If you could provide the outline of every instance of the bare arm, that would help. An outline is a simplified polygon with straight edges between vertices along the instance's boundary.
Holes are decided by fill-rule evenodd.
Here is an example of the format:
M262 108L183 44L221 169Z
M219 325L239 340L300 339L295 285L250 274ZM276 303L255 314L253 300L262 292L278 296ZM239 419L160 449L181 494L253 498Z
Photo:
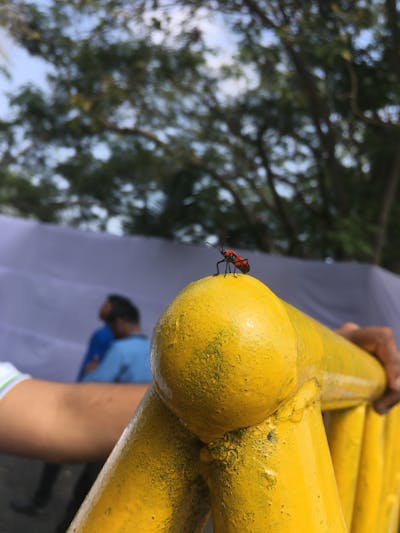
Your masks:
M107 457L139 404L149 384L59 383L34 379L29 379L16 384L0 401L0 452L41 458L53 462L79 462L99 460Z
M336 332L377 357L382 364L385 370L387 382L387 388L383 396L377 399L374 406L377 411L382 414L386 412L400 401L400 354L394 336L393 331L388 327L377 326L361 327L353 322L348 322L339 327Z

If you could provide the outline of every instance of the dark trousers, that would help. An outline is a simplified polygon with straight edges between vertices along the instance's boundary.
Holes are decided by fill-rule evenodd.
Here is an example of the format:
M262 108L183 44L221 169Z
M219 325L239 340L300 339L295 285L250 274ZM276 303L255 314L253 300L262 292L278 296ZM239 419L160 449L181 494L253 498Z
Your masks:
M67 506L64 514L62 518L59 522L54 533L65 533L84 500L86 496L97 477L104 463L105 462L98 462L96 463L89 463L85 465L79 477L78 478L74 487L72 496Z
M51 463L44 463L42 471L39 482L32 499L34 505L38 507L45 506L51 498L53 489L63 465Z

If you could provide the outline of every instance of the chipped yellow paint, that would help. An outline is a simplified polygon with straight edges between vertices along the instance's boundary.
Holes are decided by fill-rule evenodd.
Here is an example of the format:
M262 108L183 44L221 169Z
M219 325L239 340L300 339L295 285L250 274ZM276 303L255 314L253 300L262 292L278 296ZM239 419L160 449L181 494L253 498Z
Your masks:
M375 359L280 299L251 275L209 276L187 286L166 309L155 328L151 355L154 386L117 446L69 531L82 533L167 532L200 532L207 514L209 493L213 512L214 528L217 533L245 532L262 533L282 532L339 533L347 531L354 500L354 533L374 529L360 529L360 514L367 511L376 524L380 516L372 494L375 483L380 495L383 489L382 468L373 464L374 454L394 450L394 445L383 444L383 419L369 409L358 477L355 463L346 474L347 462L342 456L348 447L347 437L339 434L352 422L333 423L331 441L345 515L343 515L320 410L354 408L353 414L382 393L385 386L384 371ZM392 522L399 505L394 495L399 486L399 462L394 461L397 469L389 484L392 496L385 508L386 520ZM362 416L358 416L353 438L358 439L363 429ZM357 464L358 452L356 443L351 454ZM394 435L398 418L389 432Z
M319 402L319 392L314 383L308 382L271 417L257 426L228 433L210 444L202 454L212 498L212 511L215 531L226 533L248 532L257 533L277 532L282 533L341 533L346 531L322 420Z

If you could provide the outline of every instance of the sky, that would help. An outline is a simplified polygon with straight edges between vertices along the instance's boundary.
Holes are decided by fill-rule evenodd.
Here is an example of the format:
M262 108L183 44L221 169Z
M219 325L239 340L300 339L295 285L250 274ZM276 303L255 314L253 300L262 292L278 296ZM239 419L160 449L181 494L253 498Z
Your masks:
M16 44L4 31L0 30L0 119L6 119L11 116L11 110L8 105L7 94L11 94L24 84L31 83L42 88L46 88L46 73L52 68L43 60L29 55L26 50ZM235 37L227 31L220 17L209 17L206 11L201 11L199 17L192 23L201 29L207 45L218 51L214 54L209 56L208 60L210 69L218 69L222 63L228 63L234 61L233 57L236 47ZM251 77L251 73L247 73L247 77L240 80L226 81L221 89L226 94L236 93L245 87ZM171 14L172 28L176 27L176 32L182 22L182 14L172 9ZM108 231L119 234L122 232L119 221L111 221ZM9 77L2 73L1 69L7 69Z
M38 84L42 87L46 87L46 63L39 59L31 56L22 48L16 45L4 32L0 32L0 47L2 54L0 57L0 63L3 68L6 68L10 75L8 79L4 74L0 73L0 113L3 118L7 112L7 102L6 93L12 93L19 85L31 82Z
M46 63L42 60L29 55L26 51L10 39L4 31L0 30L0 66L7 69L10 75L10 80L0 73L0 116L4 117L4 113L7 109L7 100L6 95L22 84L31 82L46 87ZM218 49L218 53L208 58L210 69L218 68L222 62L230 62L236 46L234 37L226 29L221 18L216 17L210 18L205 11L200 11L199 18L195 21L195 25L201 28L208 46ZM178 27L182 17L179 11L170 8L170 13L173 23ZM240 90L240 84L237 79L233 87L229 82L224 87L224 91L228 94ZM248 78L245 83L249 82Z
M42 88L46 88L46 74L51 67L43 60L30 55L25 49L19 46L9 37L5 31L0 30L0 118L5 119L12 116L12 111L9 106L7 94L12 94L22 85L31 83ZM210 55L208 59L210 69L217 69L223 63L228 63L232 61L236 45L233 35L225 29L222 19L217 17L208 17L204 9L193 24L201 29L208 46L217 50L216 55ZM227 94L234 93L241 89L241 82L236 78L234 82L227 81L221 89ZM170 27L178 29L183 21L181 12L172 8L170 12L172 22ZM112 219L107 226L107 231L118 234L122 233L120 221ZM1 71L1 69L7 69L9 77L5 76ZM243 79L244 86L249 81Z

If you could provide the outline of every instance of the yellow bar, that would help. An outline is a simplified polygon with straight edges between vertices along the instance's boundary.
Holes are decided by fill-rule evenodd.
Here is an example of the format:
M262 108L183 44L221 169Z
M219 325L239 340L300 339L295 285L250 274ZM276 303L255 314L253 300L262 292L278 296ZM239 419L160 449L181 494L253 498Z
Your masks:
M300 533L343 533L347 531L343 518L318 400L318 392L314 383L308 383L274 415L260 425L230 433L208 445L201 457L205 463L212 500L213 525L216 533Z
M247 275L209 276L189 285L174 299L162 315L154 332L152 344L152 371L159 393L170 409L204 442L209 442L229 431L261 423L306 382L315 379L321 389L322 409L333 409L357 405L378 397L385 388L385 374L377 360L354 345L281 300L259 281Z
M333 411L329 413L328 434L328 438L332 461L345 520L348 530L350 530L351 526L354 502L357 485L361 450L364 427L366 405L359 406L339 411Z
M399 513L399 494L393 495L388 499L389 507L389 513L387 522L384 529L385 533L398 533L399 527L399 517L398 519ZM398 487L399 489L399 484Z
M376 359L350 342L288 304L284 303L296 335L297 349L297 362L299 375L308 378L312 376L317 378L321 386L321 398L323 410L340 409L357 405L374 399L381 395L385 387L385 375L382 367ZM319 358L315 355L319 353Z
M371 406L367 410L361 456L357 490L354 508L352 526L352 533L379 532L384 530L380 529L382 525L379 521L381 500L383 484L384 452L385 448L384 435L385 417L378 415Z
M341 533L346 531L321 418L321 408L330 409L360 405L377 397L385 387L384 373L379 363L372 357L276 297L267 287L251 276L209 276L186 287L167 308L154 331L151 357L154 388L146 397L138 413L117 446L71 527L69 532L90 533L160 532L201 531L207 515L209 494L200 472L200 453L210 483L215 524L218 533L271 532ZM382 481L382 471L376 463L376 453L383 453L376 436L383 438L378 415L370 411L366 425L366 440L361 457L359 482L353 521L369 528L353 530L357 533L374 530L378 504ZM360 515L360 510L372 519L366 522ZM371 491L370 481L379 491ZM205 443L209 451L200 451Z
M138 412L123 435L70 527L68 532L91 533L127 533L135 532L158 533L162 531L179 532L183 531L202 532L209 510L209 501L208 490L199 471L200 442L184 428L172 413L163 404L153 389L145 398Z
M384 485L382 493L381 512L381 517L380 521L382 529L385 533L397 533L398 529L399 490L399 468L400 464L399 449L400 419L400 413L399 406L395 406L386 416L385 439L385 451L384 453L385 461L383 481Z

